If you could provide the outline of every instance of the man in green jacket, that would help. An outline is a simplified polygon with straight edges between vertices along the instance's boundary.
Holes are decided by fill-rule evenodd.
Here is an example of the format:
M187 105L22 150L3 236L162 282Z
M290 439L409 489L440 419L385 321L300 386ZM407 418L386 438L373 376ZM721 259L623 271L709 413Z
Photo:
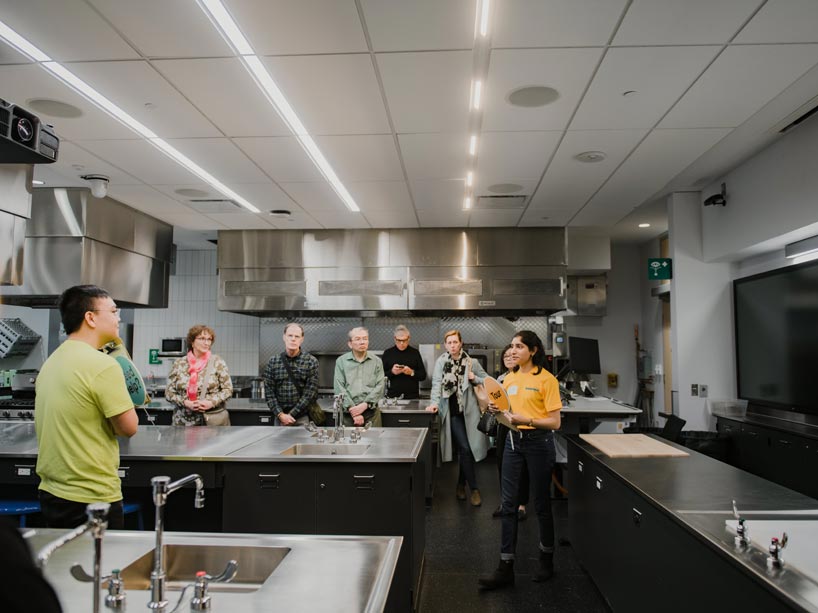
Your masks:
M385 379L383 365L380 358L368 352L369 338L367 328L357 327L348 332L348 345L351 351L337 358L334 375L334 394L343 396L344 424L350 426L363 426L367 421L371 421L373 426L381 427L381 418L377 403L384 395Z

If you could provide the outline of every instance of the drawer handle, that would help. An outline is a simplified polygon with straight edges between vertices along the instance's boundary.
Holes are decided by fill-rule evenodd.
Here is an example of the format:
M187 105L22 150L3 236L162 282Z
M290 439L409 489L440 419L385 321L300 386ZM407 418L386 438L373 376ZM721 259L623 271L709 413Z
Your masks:
M584 469L584 465L582 461L578 461L577 464L578 470L581 474L582 473Z
M758 433L756 432L751 431L747 431L747 434L754 437L758 435Z
M600 477L596 477L596 487L599 491L600 490L602 489L603 483L602 479Z
M355 489L360 490L375 490L375 474L369 475L353 475L353 478Z
M793 442L792 441L781 439L779 439L779 443L780 443L783 445L789 445Z
M641 524L642 514L638 509L634 508L632 508L632 516L633 522L636 526L640 526Z
M258 474L259 484L260 489L279 489L280 485L280 473L276 474Z
M408 424L412 422L411 421L410 419L397 419L398 423L404 424Z

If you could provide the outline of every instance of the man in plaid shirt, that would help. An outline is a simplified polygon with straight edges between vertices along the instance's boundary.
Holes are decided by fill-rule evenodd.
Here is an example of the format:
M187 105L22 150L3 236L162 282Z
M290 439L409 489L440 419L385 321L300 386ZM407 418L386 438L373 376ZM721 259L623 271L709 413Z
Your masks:
M267 404L274 416L276 426L290 426L295 424L306 425L309 421L308 407L316 400L318 393L318 360L310 354L300 350L305 336L302 327L299 323L288 323L285 327L283 336L285 351L272 357L265 368L264 377ZM293 381L287 366L297 381Z

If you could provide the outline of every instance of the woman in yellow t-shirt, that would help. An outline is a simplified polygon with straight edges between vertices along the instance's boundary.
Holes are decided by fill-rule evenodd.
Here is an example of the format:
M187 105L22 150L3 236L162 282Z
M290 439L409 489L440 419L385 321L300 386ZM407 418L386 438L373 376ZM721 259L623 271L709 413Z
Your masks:
M501 552L499 566L492 574L479 579L479 588L488 590L514 585L514 563L518 523L519 482L524 465L528 469L531 492L539 527L539 569L531 579L538 582L550 579L553 574L554 528L549 488L555 460L555 452L553 431L559 429L561 423L560 410L562 406L557 379L544 368L546 356L542 342L535 332L524 330L517 333L512 340L512 355L516 363L514 370L502 381L510 400L511 410L507 415L510 422L519 429L509 433L503 456L501 498L502 511Z

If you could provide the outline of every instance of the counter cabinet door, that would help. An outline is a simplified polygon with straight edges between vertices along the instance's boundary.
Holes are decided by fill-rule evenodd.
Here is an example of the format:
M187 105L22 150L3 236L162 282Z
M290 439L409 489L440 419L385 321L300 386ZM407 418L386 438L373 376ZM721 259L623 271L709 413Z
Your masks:
M224 490L223 505L224 531L231 532L258 533L316 534L316 519L315 470L310 465L249 463L226 463L224 467Z
M425 428L430 428L433 414L412 414L390 413L382 413L383 427L402 427Z

